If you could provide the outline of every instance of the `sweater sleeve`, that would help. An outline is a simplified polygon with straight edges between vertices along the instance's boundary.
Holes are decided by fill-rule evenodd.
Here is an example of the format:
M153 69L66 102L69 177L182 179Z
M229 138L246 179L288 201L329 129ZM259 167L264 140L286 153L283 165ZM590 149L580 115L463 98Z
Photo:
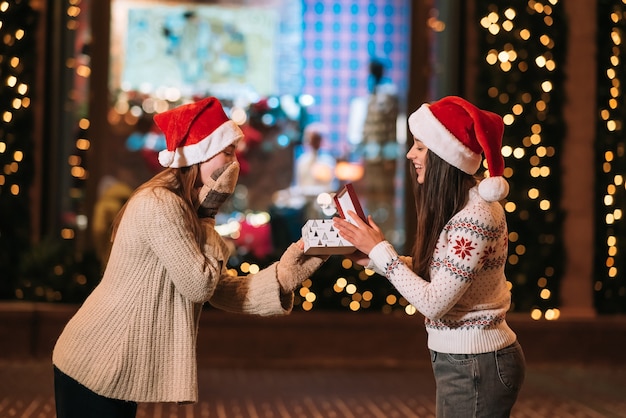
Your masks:
M294 297L293 293L285 295L281 294L276 271L277 262L257 273L242 277L227 274L223 275L212 297L209 302L212 306L229 312L251 314L266 316L288 314L292 311Z
M417 275L410 267L401 260L391 245L386 242L380 243L371 251L369 256L379 269L383 270L388 279L404 298L426 317L430 319L438 319L447 313L465 293L475 276L482 267L483 254L489 251L491 243L491 235L485 232L485 220L480 212L461 212L454 217L450 221L441 232L431 265L431 278L430 283Z
M135 198L134 204L127 209L135 211L133 218L138 224L136 230L142 231L150 249L156 256L163 266L178 292L194 303L203 303L211 297L218 282L222 269L222 261L223 255L218 248L200 248L192 232L184 220L184 204L174 193L158 188L153 191L147 191L142 195ZM206 243L210 247L212 243Z

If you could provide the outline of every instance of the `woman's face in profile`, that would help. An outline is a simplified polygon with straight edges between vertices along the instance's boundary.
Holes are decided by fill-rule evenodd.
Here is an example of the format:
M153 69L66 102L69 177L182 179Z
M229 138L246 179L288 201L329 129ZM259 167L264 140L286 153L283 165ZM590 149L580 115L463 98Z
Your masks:
M406 158L411 161L414 167L416 174L418 184L423 184L427 167L426 166L426 157L428 149L421 141L414 137L414 141L413 145L407 153Z

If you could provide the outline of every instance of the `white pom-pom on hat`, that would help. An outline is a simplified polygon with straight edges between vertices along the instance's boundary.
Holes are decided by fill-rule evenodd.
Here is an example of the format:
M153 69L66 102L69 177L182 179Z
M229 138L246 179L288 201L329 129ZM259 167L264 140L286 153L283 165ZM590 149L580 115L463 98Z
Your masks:
M491 202L499 201L503 199L508 195L509 189L509 185L507 181L501 176L495 177L489 177L484 179L480 182L478 187L479 195L485 200Z

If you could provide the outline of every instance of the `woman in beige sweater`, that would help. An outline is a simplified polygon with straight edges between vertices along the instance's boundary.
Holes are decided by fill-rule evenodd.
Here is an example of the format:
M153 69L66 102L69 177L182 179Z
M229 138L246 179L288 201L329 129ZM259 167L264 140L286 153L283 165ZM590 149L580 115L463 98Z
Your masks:
M220 206L232 193L237 182L239 167L235 154L236 143L244 136L238 126L227 117L217 99L208 98L155 116L155 121L166 135L167 149L160 153L159 160L166 169L138 188L119 214L113 226L113 246L102 280L64 329L55 346L52 357L55 374L55 398L58 418L81 417L136 417L137 402L196 402L197 397L196 339L200 313L205 302L227 311L259 315L287 315L293 307L293 291L323 263L323 259L303 254L301 242L293 243L277 262L256 274L236 278L225 271L230 251L215 229L215 216Z

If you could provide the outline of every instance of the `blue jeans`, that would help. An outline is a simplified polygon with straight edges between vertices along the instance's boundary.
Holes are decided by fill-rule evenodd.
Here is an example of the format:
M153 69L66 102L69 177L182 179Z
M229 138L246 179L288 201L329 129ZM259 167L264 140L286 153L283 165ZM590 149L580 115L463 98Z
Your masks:
M431 350L432 365L436 383L436 417L441 418L458 418L509 417L512 408L515 403L525 377L525 359L521 346L516 341L514 344L494 352L478 354L452 354L435 352Z
M62 372L58 368L54 367L54 379L55 399L57 418L135 418L137 409L137 403L108 398L97 394L90 390Z

